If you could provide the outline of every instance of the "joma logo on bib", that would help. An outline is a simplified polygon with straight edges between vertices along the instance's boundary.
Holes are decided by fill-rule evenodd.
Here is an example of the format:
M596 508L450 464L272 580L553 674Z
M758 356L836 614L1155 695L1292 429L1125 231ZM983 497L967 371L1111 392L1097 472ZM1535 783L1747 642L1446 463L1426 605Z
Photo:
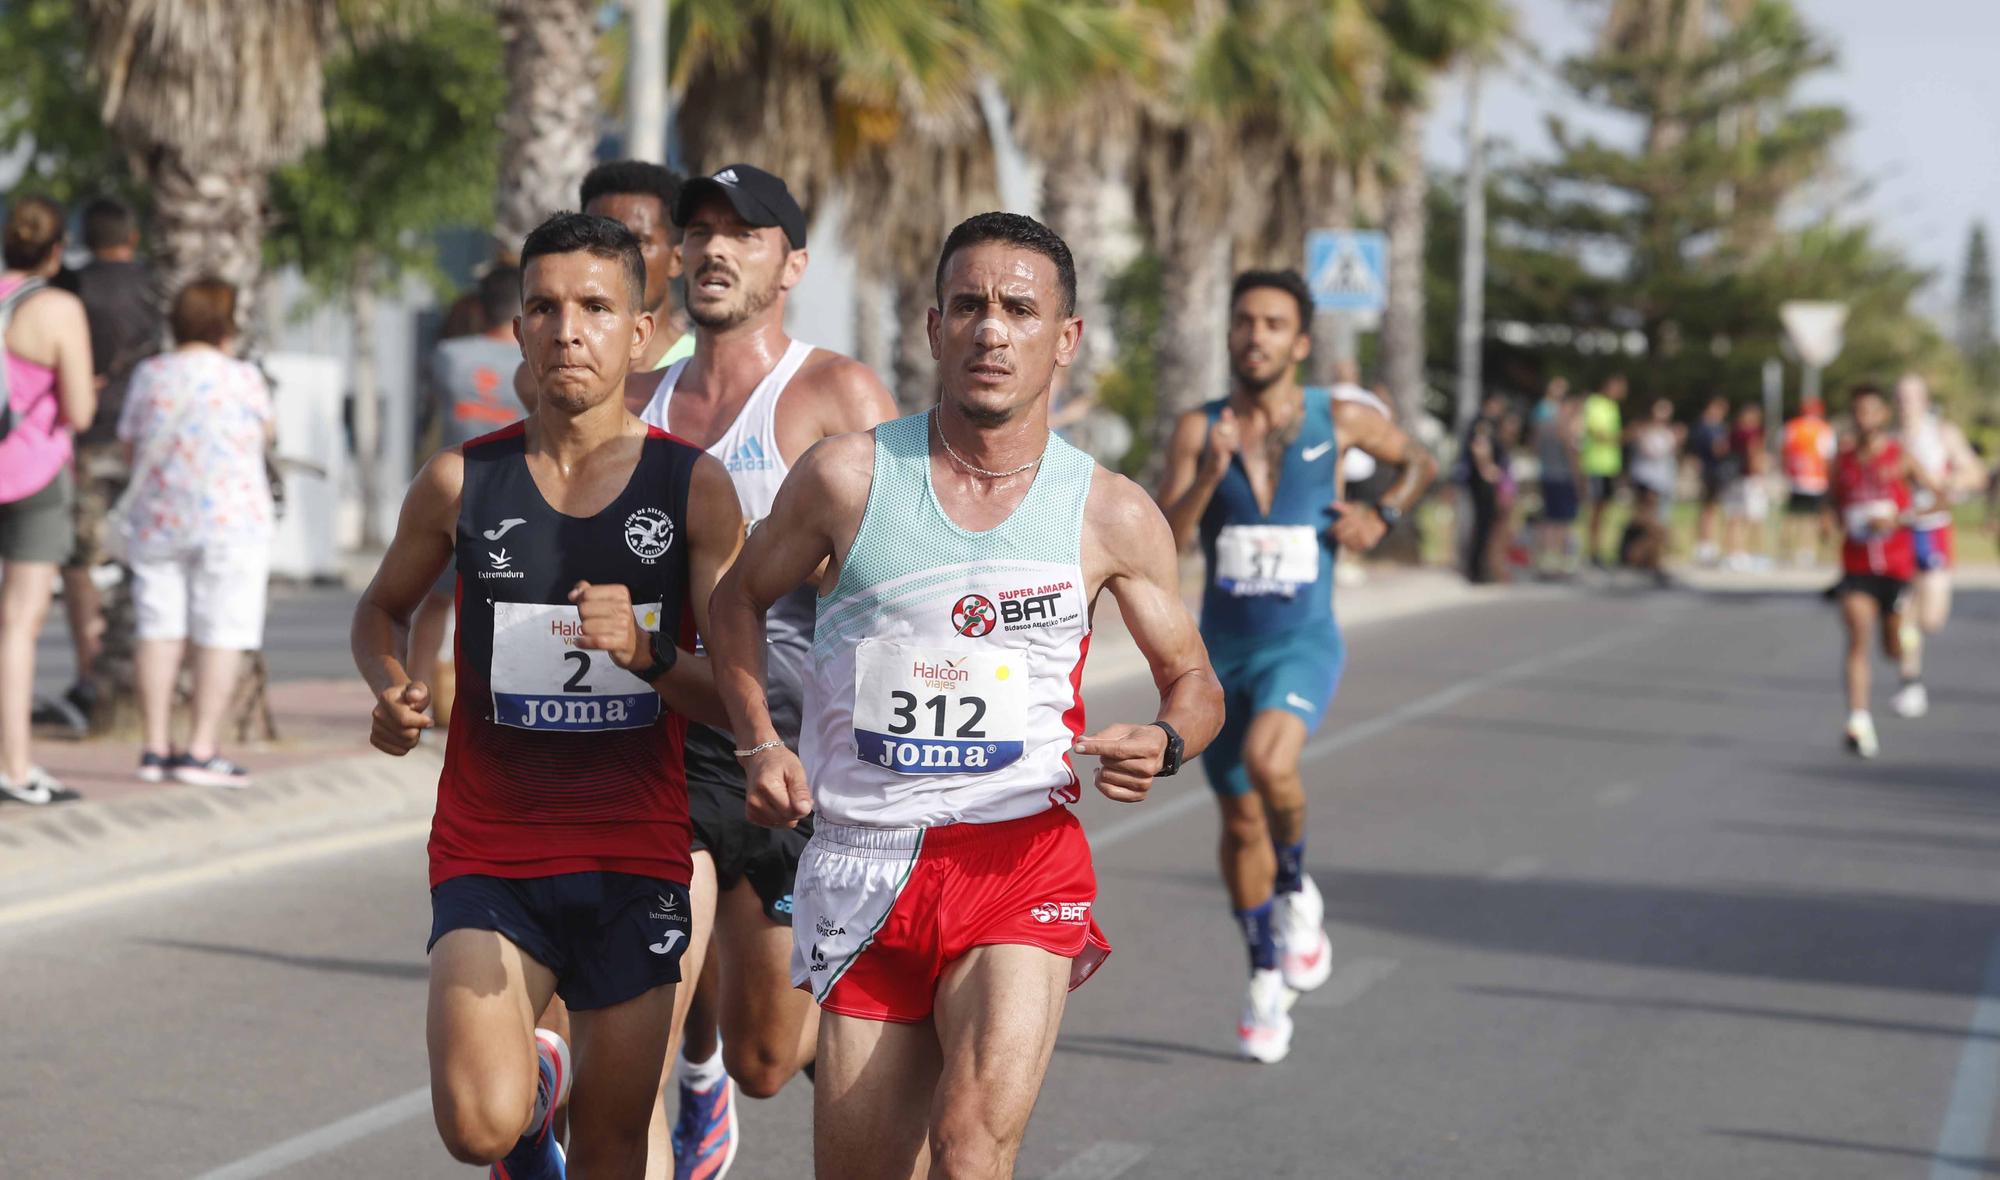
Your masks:
M632 703L628 698L614 696L596 697L540 698L507 694L507 705L518 715L503 718L503 723L522 728L578 729L627 728L633 721Z
M1027 681L1017 655L1004 652L970 652L911 647L884 640L866 640L857 648L854 735L857 760L900 774L987 774L1018 762L1025 748Z

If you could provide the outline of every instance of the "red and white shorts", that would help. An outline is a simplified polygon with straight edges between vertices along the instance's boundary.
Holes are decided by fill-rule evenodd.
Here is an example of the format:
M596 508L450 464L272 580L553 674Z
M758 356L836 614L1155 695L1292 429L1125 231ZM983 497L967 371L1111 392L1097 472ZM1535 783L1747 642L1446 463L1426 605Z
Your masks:
M958 824L928 828L866 828L819 822L799 864L794 888L792 980L832 1013L874 1020L913 1024L931 1015L937 983L949 966L976 946L1003 944L1030 945L1072 960L1070 988L1078 986L1098 968L1111 949L1090 913L1097 887L1083 826L1067 808L1056 807L1023 819L987 824Z

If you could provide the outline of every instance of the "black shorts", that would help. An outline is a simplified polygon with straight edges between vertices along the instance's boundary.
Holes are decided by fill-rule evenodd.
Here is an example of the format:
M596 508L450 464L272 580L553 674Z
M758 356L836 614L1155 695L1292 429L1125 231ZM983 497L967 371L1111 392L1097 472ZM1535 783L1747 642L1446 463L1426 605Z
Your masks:
M1907 581L1883 575L1850 573L1843 576L1835 588L1838 595L1855 594L1864 594L1874 599L1883 614L1895 614L1899 609L1901 600L1909 585Z
M1704 469L1700 472L1700 503L1705 506L1719 504L1728 482L1725 473L1719 469Z
M610 1007L680 980L680 961L690 934L690 904L686 886L661 879L617 872L580 872L545 877L512 879L475 874L451 878L432 888L433 925L426 953L446 934L463 928L496 931L557 976L556 991L572 1011Z
M1826 493L1808 493L1794 490L1790 492L1786 506L1786 512L1790 515L1819 515L1827 503Z
M730 736L699 725L689 725L684 747L693 850L706 851L713 857L719 892L747 880L759 897L766 915L775 923L789 927L792 920L792 890L799 860L813 831L810 816L793 829L767 828L750 822L746 816L746 783Z
M1603 475L1588 475L1587 479L1588 487L1588 499L1593 504L1607 502L1616 498L1620 477Z

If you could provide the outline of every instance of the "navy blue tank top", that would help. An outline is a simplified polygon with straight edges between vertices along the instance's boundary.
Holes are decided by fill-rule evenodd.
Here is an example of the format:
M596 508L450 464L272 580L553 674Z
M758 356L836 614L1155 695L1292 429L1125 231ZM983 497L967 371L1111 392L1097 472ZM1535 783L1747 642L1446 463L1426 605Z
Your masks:
M1234 458L1200 519L1199 534L1207 572L1201 619L1203 636L1261 636L1312 626L1333 626L1332 575L1334 544L1324 533L1334 519L1328 509L1337 492L1338 452L1333 419L1331 391L1323 387L1306 387L1301 428L1283 454L1269 513L1261 509L1240 457ZM1211 427L1229 402L1220 398L1201 407Z

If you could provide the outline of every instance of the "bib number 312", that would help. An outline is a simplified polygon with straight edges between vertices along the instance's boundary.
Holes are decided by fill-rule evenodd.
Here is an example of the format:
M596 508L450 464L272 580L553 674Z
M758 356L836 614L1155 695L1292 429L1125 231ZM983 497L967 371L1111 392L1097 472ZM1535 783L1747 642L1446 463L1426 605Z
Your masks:
M973 653L923 648L871 639L857 647L854 728L857 759L892 772L912 775L981 774L994 772L1020 759L1024 748L1027 679L1020 656L1009 653Z

